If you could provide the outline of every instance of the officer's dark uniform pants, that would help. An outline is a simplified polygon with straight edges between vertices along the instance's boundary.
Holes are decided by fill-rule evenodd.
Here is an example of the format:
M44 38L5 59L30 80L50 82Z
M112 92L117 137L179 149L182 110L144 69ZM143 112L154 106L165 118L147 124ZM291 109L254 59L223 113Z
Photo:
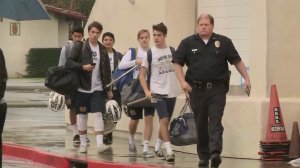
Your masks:
M195 120L196 124L198 141L197 146L197 152L200 159L209 159L211 154L216 153L222 153L222 141L223 127L221 123L224 109L226 102L226 86L222 84L217 86L210 89L205 89L193 88L191 93L189 93L190 96L191 106L195 116Z
M2 134L5 121L7 110L7 105L5 102L4 104L0 104L0 146L1 144L0 148L1 146L0 151L0 156L1 154L0 159L0 168L2 164Z

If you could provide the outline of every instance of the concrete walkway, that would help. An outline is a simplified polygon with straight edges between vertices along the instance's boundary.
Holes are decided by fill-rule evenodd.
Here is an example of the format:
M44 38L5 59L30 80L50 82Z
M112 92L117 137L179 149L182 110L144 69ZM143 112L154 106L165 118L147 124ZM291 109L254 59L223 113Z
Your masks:
M168 164L164 161L154 158L144 159L140 153L136 156L130 156L128 153L128 148L127 133L115 131L114 136L114 141L112 146L112 150L107 153L100 155L96 153L95 137L91 134L88 135L91 141L88 150L88 154L80 154L77 147L74 147L72 143L72 133L66 128L66 124L64 122L64 113L62 112L55 113L46 108L49 90L44 87L42 79L10 79L8 82L8 88L5 97L8 103L9 107L3 134L3 140L5 143L21 145L27 148L39 151L44 151L54 155L58 154L64 157L71 158L73 166L74 167L87 167L87 163L92 161L103 167L133 167L137 166L144 167L192 168L198 167L198 156L194 154L181 153L180 151L176 152L176 160L174 164ZM285 162L264 162L257 160L227 158L223 158L223 161L219 168L284 168L291 167ZM11 159L4 158L4 167L13 167ZM138 151L142 151L142 146L138 146ZM33 167L39 168L40 165L32 166ZM25 168L20 165L15 167ZM20 162L18 159L16 162Z
M33 79L29 78L31 79L9 79L7 83L7 88L6 92L5 99L8 103L9 108L10 107L46 107L48 102L49 89L44 86L44 80L42 79Z

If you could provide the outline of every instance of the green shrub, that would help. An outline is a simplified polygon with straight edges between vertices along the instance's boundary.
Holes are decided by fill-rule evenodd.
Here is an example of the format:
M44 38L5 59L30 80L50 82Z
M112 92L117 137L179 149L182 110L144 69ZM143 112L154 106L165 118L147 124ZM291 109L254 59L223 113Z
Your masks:
M46 72L49 67L53 66L57 66L58 64L61 48L31 48L26 56L26 60L27 64L26 70L27 74L26 77L34 77L38 78L40 77L44 77Z

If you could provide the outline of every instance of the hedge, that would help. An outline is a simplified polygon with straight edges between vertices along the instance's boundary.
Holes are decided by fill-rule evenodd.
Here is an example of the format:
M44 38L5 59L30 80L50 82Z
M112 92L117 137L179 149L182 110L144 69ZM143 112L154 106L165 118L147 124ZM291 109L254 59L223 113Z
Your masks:
M57 66L58 64L61 48L31 48L26 56L26 60L27 64L26 71L27 73L26 77L33 77L37 78L44 77L46 72L49 67L53 66Z

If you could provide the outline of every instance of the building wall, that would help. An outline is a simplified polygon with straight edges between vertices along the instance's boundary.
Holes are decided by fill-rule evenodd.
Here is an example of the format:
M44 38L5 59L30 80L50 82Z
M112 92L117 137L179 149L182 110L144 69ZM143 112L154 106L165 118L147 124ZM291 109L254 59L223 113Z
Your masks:
M3 22L0 22L0 45L5 55L8 72L9 77L17 77L21 74L26 74L25 70L26 68L26 55L30 48L46 48L59 47L63 45L64 43L58 41L67 41L67 30L64 24L68 23L58 22L58 18L57 18L50 14L51 20L26 21L22 21L18 22L20 25L20 36L10 36L10 23L16 21L3 18ZM58 31L58 29L66 29L66 30L62 30Z
M195 0L182 1L180 0L135 0L135 4L131 4L128 0L121 1L117 0L97 0L91 12L87 25L92 22L93 21L98 21L102 23L104 28L103 32L110 31L115 34L116 41L115 48L123 53L127 51L129 47L135 47L138 45L137 38L137 32L142 29L148 29L152 33L152 25L163 22L168 26L168 35L167 42L176 48L182 38L194 32L195 8ZM183 12L177 9L189 9ZM87 26L85 35L87 36ZM151 45L152 44L152 37L151 40Z
M68 23L64 17L59 17L58 20L58 46L61 47L65 45L66 45L66 43L69 39L69 21Z
M300 49L299 44L300 34L298 33L300 29L300 24L299 20L300 10L299 11L300 1L298 0L267 0L267 15L268 19L267 21L268 35L267 66L267 81L268 85L275 84L281 89L277 91L280 96L287 97L300 97L300 79L299 77L300 67L298 64L300 61L300 55L299 57Z
M250 23L251 26L250 31L250 56L249 61L251 66L250 73L249 72L252 86L251 97L264 97L268 96L267 91L270 86L267 86L267 71L266 67L267 61L267 42L268 44L267 37L267 5L265 0L251 0L250 7L250 14L251 12Z

